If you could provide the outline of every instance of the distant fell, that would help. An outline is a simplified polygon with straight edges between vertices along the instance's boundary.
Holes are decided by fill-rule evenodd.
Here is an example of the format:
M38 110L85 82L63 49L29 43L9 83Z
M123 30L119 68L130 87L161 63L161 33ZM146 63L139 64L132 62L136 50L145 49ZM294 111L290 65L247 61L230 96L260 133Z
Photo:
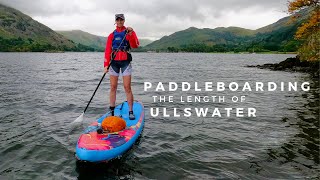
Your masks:
M85 46L76 44L70 40L59 34L54 31L48 27L40 23L28 16L24 14L19 11L14 9L0 4L0 51L82 51L91 50L90 48Z
M239 27L218 27L213 29L207 28L200 29L193 27L180 31L174 33L168 36L165 36L158 40L151 43L143 48L145 52L150 50L155 51L171 51L175 52L179 51L196 52L226 52L230 51L239 52L247 51L252 52L277 51L296 51L300 42L299 42L294 39L294 35L297 29L305 20L308 16L308 9L300 12L297 21L291 22L291 16L289 16L282 18L276 22L258 29L252 30Z

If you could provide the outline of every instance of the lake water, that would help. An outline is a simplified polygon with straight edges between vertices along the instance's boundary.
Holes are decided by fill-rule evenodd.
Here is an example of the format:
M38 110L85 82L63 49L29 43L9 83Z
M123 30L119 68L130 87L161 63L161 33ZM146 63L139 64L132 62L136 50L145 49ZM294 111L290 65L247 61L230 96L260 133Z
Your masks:
M86 113L82 127L70 130L69 124L82 113L103 73L103 53L0 53L0 179L123 179L127 178L142 179L220 179L268 179L272 178L285 179L303 179L309 177L317 178L319 170L319 80L309 78L309 74L278 71L246 67L246 65L254 65L279 62L295 55L265 54L244 54L152 53L134 53L132 86L135 99L143 102L146 108L145 127L142 135L136 145L120 159L108 164L85 164L77 163L74 154L77 139L85 127L106 112L108 108L109 87L108 76L103 82ZM253 83L257 81L266 83L270 81L277 82L310 82L310 91L283 91L233 92L229 91L217 92L197 92L193 90L183 93L179 90L171 92L144 91L144 82L160 83L170 82L196 82L200 84L206 82L238 82L241 87L244 82ZM210 117L198 117L193 113L191 117L152 117L149 110L153 107L166 108L172 112L174 107L181 111L185 108L197 108L256 107L258 117ZM191 96L219 95L227 97L245 95L247 100L242 103L226 102L222 103L212 102L208 103L154 102L152 96L164 95L177 97L190 95ZM117 96L117 104L125 100L125 94L120 79Z

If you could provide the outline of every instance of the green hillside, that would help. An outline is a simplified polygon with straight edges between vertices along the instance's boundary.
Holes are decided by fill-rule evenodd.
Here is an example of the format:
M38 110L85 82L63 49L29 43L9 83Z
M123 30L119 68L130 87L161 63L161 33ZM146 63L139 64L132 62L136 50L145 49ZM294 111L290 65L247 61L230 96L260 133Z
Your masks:
M104 51L106 45L106 41L107 37L99 36L91 34L90 33L79 30L74 30L70 31L55 31L58 33L73 41L77 43L80 43L84 45L89 46L93 48L98 51ZM148 39L139 39L140 45L141 47L146 46L146 45L151 43L152 41Z
M145 47L148 49L165 49L171 47L180 48L187 45L196 44L204 44L210 46L220 44L237 44L245 41L249 38L254 36L254 31L252 30L236 27L227 27L229 28L220 27L213 29L206 28L200 29L193 27L191 27L185 30L176 32L169 36L165 36L159 40L155 41Z
M73 30L71 31L55 31L58 33L75 42L78 43L88 46L89 46L99 51L104 51L106 41L106 37L94 35L80 30Z
M176 32L168 36L165 36L141 49L144 51L154 50L161 51L170 51L175 52L179 51L196 52L228 52L232 51L237 52L246 52L244 51L255 52L280 51L289 52L296 51L300 42L293 39L297 27L308 17L308 10L306 10L301 12L297 22L292 23L288 17L283 18L274 23L256 30L245 29L238 27L220 27L213 29L206 28L200 29L193 27L188 28L188 29Z
M30 17L14 9L0 4L0 51L83 51L92 50L92 48L87 47L80 44L76 44L70 40L67 39L46 26L34 20Z
M266 49L272 51L296 51L298 47L301 42L294 40L294 36L297 29L308 17L311 9L305 9L296 14L299 18L298 17L294 23L291 19L291 16L285 17L272 24L266 26L258 29L255 32L257 33L253 41L252 39L252 44L254 44L258 47Z

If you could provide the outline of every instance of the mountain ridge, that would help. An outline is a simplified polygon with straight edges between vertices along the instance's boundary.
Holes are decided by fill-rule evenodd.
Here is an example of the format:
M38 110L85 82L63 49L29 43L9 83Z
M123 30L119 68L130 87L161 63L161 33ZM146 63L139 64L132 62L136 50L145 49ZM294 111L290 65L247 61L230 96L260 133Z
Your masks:
M151 43L142 49L145 51L153 50L162 51L171 51L176 52L176 51L209 52L218 52L235 51L235 52L244 51L296 51L300 43L300 42L294 39L294 35L298 27L308 16L309 9L306 9L298 13L297 21L293 22L291 20L291 16L284 17L273 23L263 27L253 30L235 26L210 28L202 28L190 27L184 30L178 31L163 37Z
M147 39L139 39L141 46L147 45L144 47L139 47L136 51L147 51L151 50L170 51L175 52L179 51L204 52L223 52L232 51L236 52L247 51L295 51L300 43L292 38L298 26L306 19L309 10L305 10L300 13L301 15L295 23L289 24L290 20L290 16L282 18L275 22L266 26L253 30L235 26L210 28L204 28L190 27L184 30L178 31L152 42ZM81 30L61 31L55 31L17 10L0 4L0 51L57 51L104 51L106 41L106 37L94 35Z
M73 41L77 43L80 43L94 48L98 51L104 51L106 44L107 37L95 35L81 30L70 30L68 31L55 31L58 33ZM152 42L151 40L147 39L139 39L140 45L142 47Z
M96 35L80 30L72 30L68 31L56 31L56 32L73 41L74 42L86 45L95 49L98 51L103 51L105 46L106 41L106 37Z
M40 23L29 16L13 8L0 4L0 51L73 51L90 50L90 48L82 45L76 44L70 40L59 34L54 31L45 25Z

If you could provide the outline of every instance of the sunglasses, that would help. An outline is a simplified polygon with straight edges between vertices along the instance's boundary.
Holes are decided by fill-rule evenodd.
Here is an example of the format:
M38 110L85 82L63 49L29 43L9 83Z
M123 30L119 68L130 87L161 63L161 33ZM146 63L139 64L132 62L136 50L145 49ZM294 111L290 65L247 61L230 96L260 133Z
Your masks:
M116 21L124 21L124 19L118 18L117 17Z

